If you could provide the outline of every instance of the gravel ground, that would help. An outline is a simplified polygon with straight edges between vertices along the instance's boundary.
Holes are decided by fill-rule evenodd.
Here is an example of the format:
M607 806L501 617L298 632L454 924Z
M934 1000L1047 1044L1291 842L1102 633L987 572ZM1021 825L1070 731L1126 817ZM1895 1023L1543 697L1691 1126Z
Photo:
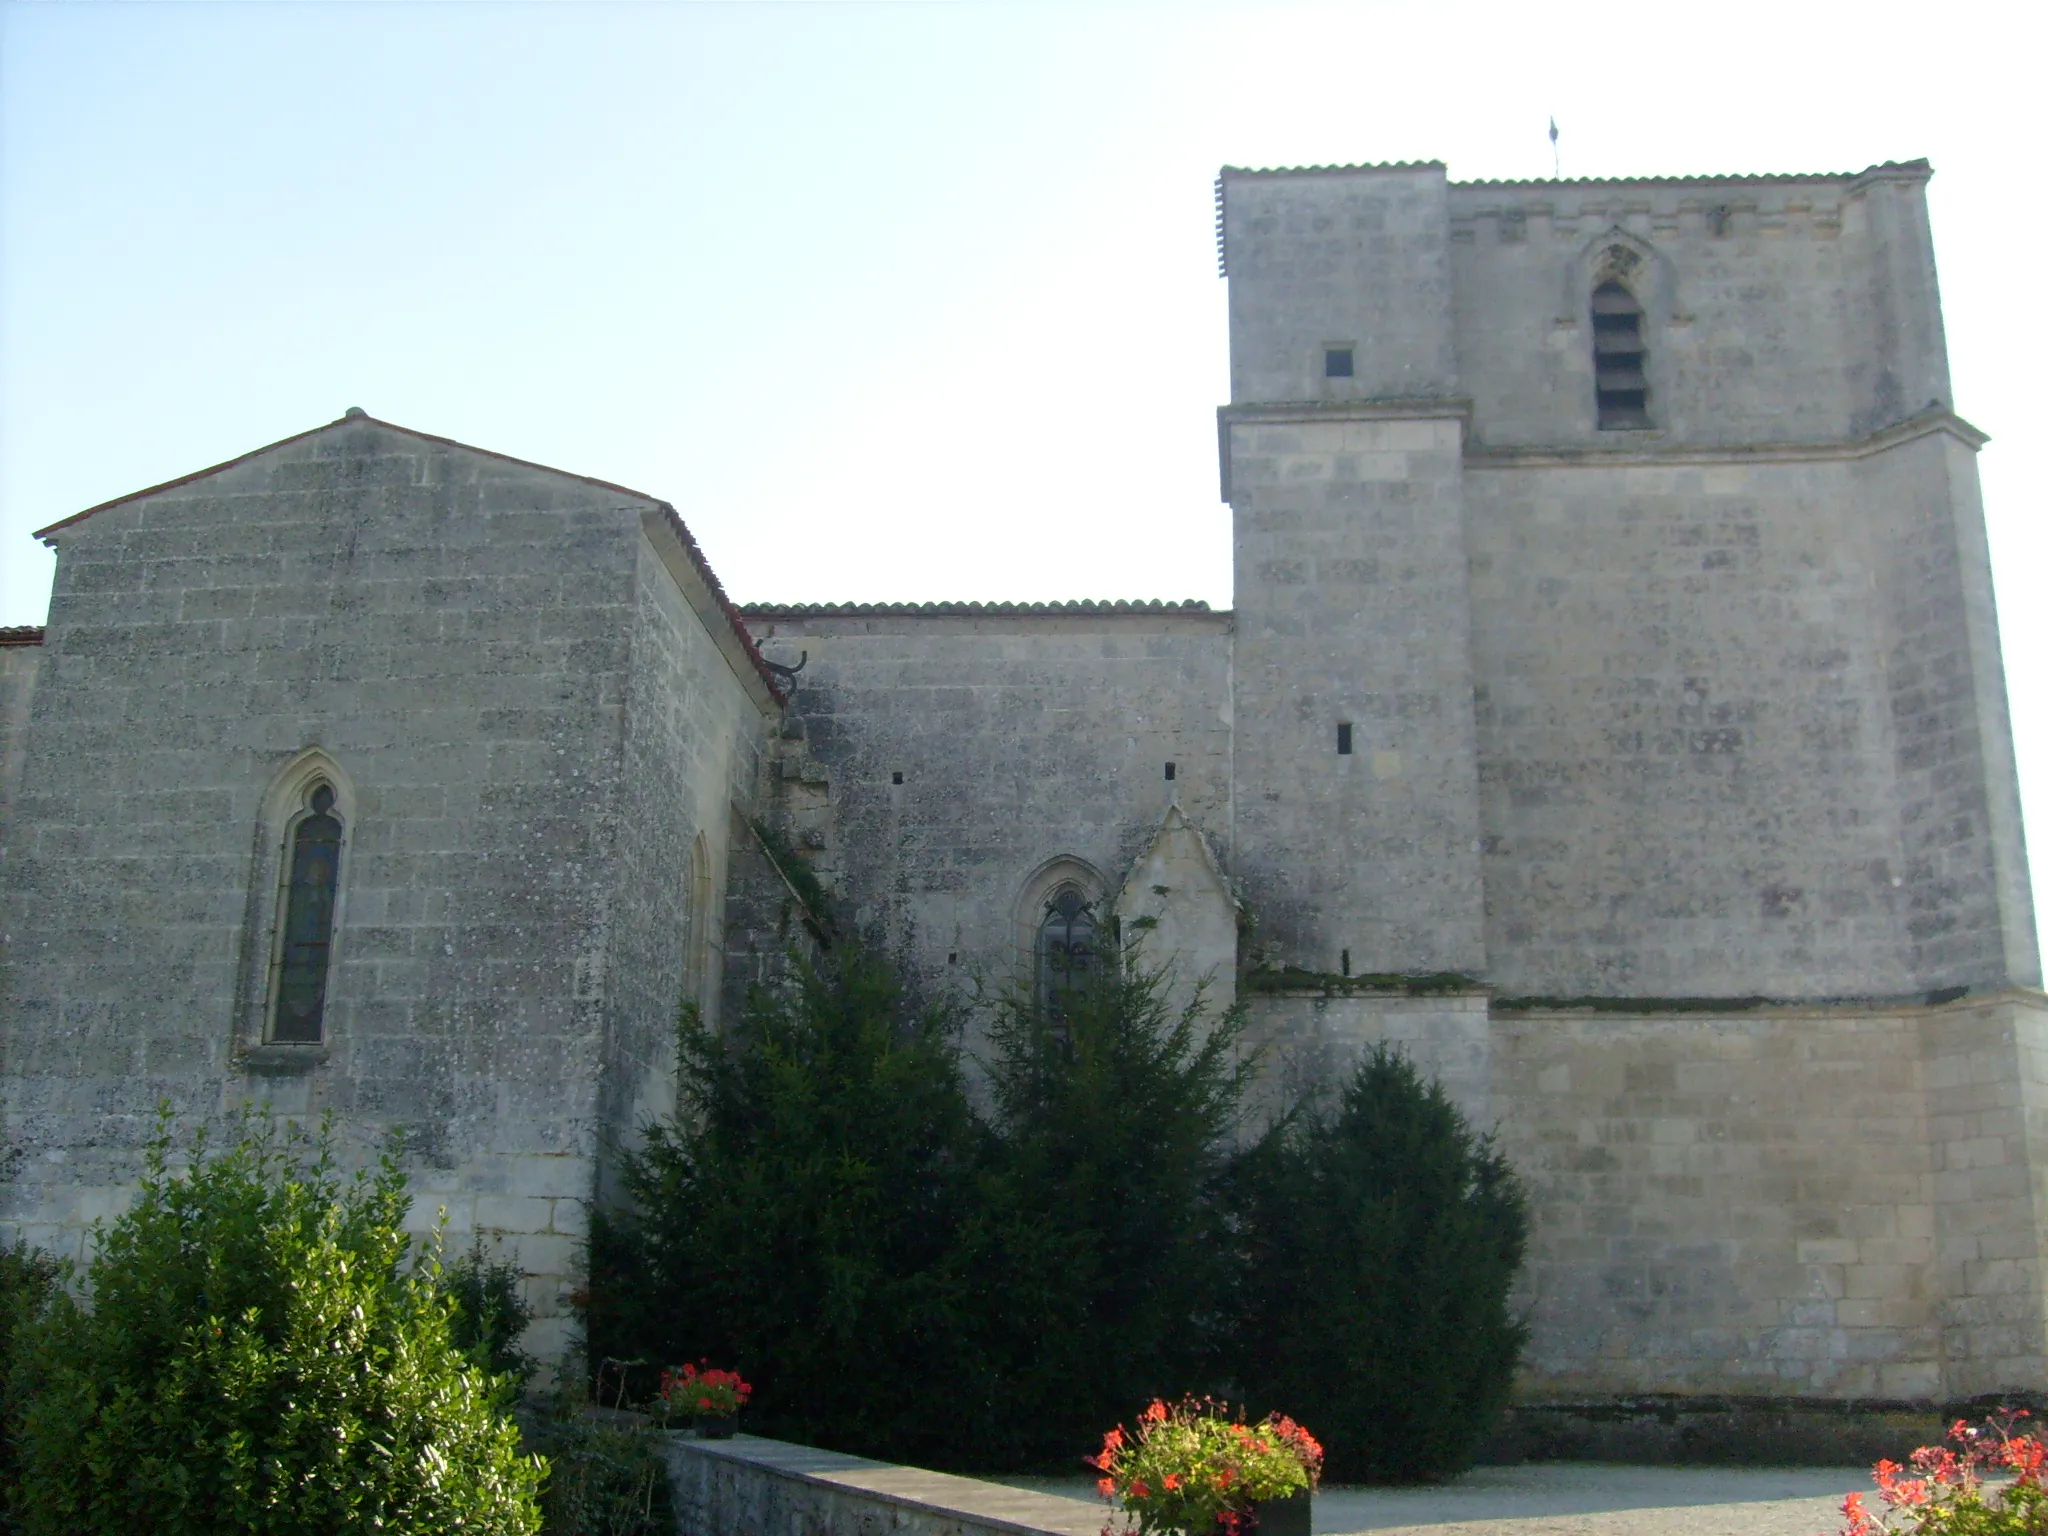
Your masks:
M1344 1536L1360 1532L1429 1532L1433 1536L1748 1536L1831 1536L1840 1529L1839 1503L1847 1491L1871 1491L1869 1476L1859 1469L1662 1468L1576 1463L1542 1463L1522 1466L1478 1468L1449 1484L1420 1488L1374 1488L1330 1485L1318 1492L1314 1507L1315 1536ZM991 1479L1075 1499L1094 1501L1093 1486L1084 1479Z

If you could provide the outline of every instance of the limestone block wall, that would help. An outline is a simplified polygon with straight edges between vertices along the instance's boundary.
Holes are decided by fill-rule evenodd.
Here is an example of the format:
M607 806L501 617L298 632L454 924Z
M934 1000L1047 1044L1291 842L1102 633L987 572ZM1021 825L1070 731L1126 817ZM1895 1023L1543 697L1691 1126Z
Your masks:
M805 763L789 792L818 800L826 814L799 821L805 857L847 904L856 930L897 959L914 988L961 993L977 978L999 987L1019 976L1038 917L1033 884L1066 869L1110 897L1173 803L1216 842L1227 838L1230 814L1229 616L1196 609L1083 609L1054 612L747 609L750 626L769 658L791 665L809 653L791 704L806 736Z
M1476 451L1468 460L1467 499L1491 979L1505 995L1882 997L2039 980L2016 784L1967 428L1936 415L1871 440L1772 456L1650 451L1612 463L1541 451Z
M402 1130L423 1226L445 1205L453 1244L483 1233L527 1267L541 1354L562 1342L561 1296L596 1178L615 928L642 920L621 889L626 727L638 613L651 608L642 519L661 507L649 499L355 417L53 530L61 554L14 824L0 853L0 1086L10 1175L0 1189L0 1222L35 1241L76 1253L88 1223L122 1205L158 1101L168 1100L188 1127L252 1100L294 1117L332 1111L357 1156ZM280 767L318 748L348 791L341 899L321 1049L265 1053L260 1046L277 865L266 801ZM731 753L712 753L703 776L724 781ZM642 633L641 673L660 673L651 638Z
M1358 972L1453 972L1478 976L1485 968L1472 638L1459 415L1439 403L1408 408L1232 406L1224 417L1227 491L1235 513L1236 642L1233 675L1236 811L1230 862L1259 923L1251 940L1264 960L1327 973Z
M1347 991L1333 986L1328 989L1300 989L1284 993L1258 992L1246 995L1247 1041L1262 1051L1268 1064L1260 1107L1284 1108L1304 1087L1343 1083L1367 1049L1382 1042L1400 1048L1425 1075L1440 1082L1472 1126L1485 1133L1494 1127L1498 1113L1494 1093L1493 1043L1488 994L1479 989L1420 996L1369 990Z
M12 804L26 754L28 713L42 657L42 629L0 629L0 840L4 840L11 818Z
M1644 307L1651 418L1661 442L1720 445L1825 441L1861 435L1951 400L1924 197L1925 162L1850 175L1451 184L1447 204L1459 380L1474 402L1474 440L1490 446L1613 443L1595 424L1589 304L1596 268L1616 245L1628 251L1626 283Z
M1525 1285L1534 1331L1521 1392L1533 1400L1655 1393L1930 1400L2043 1386L2040 1237L2039 994L2010 994L1927 1009L1758 1009L1716 1014L1538 1010L1495 1013L1493 1063L1503 1142L1532 1188L1535 1228Z
M1219 183L1220 215L1230 281L1232 403L1430 399L1457 394L1448 188L1442 164L1420 164L1259 173L1226 167ZM1332 377L1324 355L1333 348L1351 352L1351 373Z
M2039 994L2028 991L1930 1010L1920 1020L1922 1066L1935 1214L1932 1288L1940 1300L1941 1348L1951 1394L1994 1394L2014 1382L2048 1382L2048 1256L2043 1250L2048 1230L2048 1008Z
M1948 430L1895 434L1884 449L1855 459L1852 491L1870 551L1897 779L1893 799L1900 826L1901 944L1923 985L1933 989L2010 981L2038 986L2041 975L1989 562L1974 454L1983 439L1956 424Z
M1127 1536L1126 1520L1106 1508L1065 1497L747 1435L721 1441L698 1440L673 1431L664 1438L669 1480L679 1532L715 1531L735 1536L1046 1536Z
M1853 461L1590 465L1475 459L1467 483L1490 978L1505 995L1897 996L1921 986L1904 938L1905 892L1887 662L1874 544Z
M622 769L618 883L610 914L602 1103L603 1173L615 1171L617 1152L636 1144L642 1126L674 1109L674 1032L682 1002L692 1000L717 1022L728 880L736 807L745 812L757 799L765 734L782 712L753 669L737 671L715 641L717 616L708 623L691 604L686 589L700 583L665 518L653 517L642 535L633 577Z

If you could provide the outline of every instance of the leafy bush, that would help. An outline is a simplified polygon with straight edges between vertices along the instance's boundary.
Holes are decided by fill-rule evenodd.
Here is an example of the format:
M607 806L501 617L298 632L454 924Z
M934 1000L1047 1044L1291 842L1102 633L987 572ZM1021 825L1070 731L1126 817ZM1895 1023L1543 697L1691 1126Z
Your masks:
M1382 1045L1364 1057L1331 1111L1311 1105L1247 1156L1233 1183L1242 1244L1238 1273L1237 1370L1254 1400L1277 1404L1319 1426L1329 1450L1329 1474L1344 1480L1423 1480L1449 1476L1466 1467L1506 1405L1525 1330L1508 1298L1526 1243L1528 1220L1521 1184L1489 1138L1476 1134L1444 1092L1396 1050Z
M13 1503L18 1474L8 1405L8 1383L13 1380L17 1329L37 1316L48 1303L64 1273L61 1264L48 1254L18 1241L0 1252L0 1530L16 1529L4 1510Z
M953 1020L934 1012L902 1019L898 988L886 967L842 946L823 968L799 964L793 990L757 994L727 1040L686 1011L679 1033L679 1112L650 1130L643 1150L624 1169L633 1209L594 1224L589 1328L592 1356L648 1361L636 1394L644 1399L660 1366L707 1357L733 1361L758 1386L748 1416L758 1432L897 1459L932 1460L956 1440L951 1402L976 1399L973 1373L956 1348L965 1293L955 1240L968 1211L978 1135L960 1070Z
M669 1536L675 1528L660 1433L631 1415L594 1410L563 1395L529 1421L529 1440L548 1458L549 1474L541 1499L543 1536Z
M344 1531L534 1533L541 1463L518 1454L518 1430L495 1409L498 1384L476 1369L451 1342L451 1304L431 1279L407 1264L405 1180L393 1161L344 1182L325 1141L277 1133L250 1115L235 1146L214 1154L199 1137L182 1177L172 1172L167 1128L149 1148L140 1197L127 1215L99 1232L90 1309L61 1293L22 1330L13 1427L22 1467L15 1511L28 1531L56 1536L147 1531L172 1536L245 1532L276 1536Z
M442 1271L440 1285L455 1306L450 1318L450 1340L486 1374L501 1380L508 1397L516 1396L536 1372L539 1363L517 1344L533 1316L522 1290L522 1272L512 1263L487 1257L480 1236L469 1250Z
M1956 1420L1947 1438L1953 1446L1922 1447L1912 1454L1909 1467L1884 1459L1876 1464L1873 1474L1886 1509L1881 1513L1869 1510L1860 1494L1852 1493L1844 1499L1842 1536L2036 1536L2048 1527L2048 1446L2038 1436L2013 1433L2025 1411L2007 1411L1976 1427ZM2007 1476L2001 1487L1986 1488L1984 1473Z

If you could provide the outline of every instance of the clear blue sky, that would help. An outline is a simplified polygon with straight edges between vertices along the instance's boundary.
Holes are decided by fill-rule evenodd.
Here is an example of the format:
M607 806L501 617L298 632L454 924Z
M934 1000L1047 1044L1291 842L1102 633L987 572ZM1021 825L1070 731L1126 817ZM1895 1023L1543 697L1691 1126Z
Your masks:
M99 500L192 470L362 406L387 419L647 490L677 504L736 598L1230 597L1226 510L1217 502L1213 409L1226 395L1223 285L1215 274L1210 183L1218 166L1442 158L1457 178L1548 175L1553 113L1568 175L1845 169L1927 155L1959 410L1994 436L1981 459L2036 863L2048 877L2048 685L2035 677L2048 626L2037 591L2048 562L2040 473L2048 344L2034 265L2044 247L2038 73L2048 49L2038 6L1239 4L55 4L0 0L0 624L44 617L50 565L27 531Z

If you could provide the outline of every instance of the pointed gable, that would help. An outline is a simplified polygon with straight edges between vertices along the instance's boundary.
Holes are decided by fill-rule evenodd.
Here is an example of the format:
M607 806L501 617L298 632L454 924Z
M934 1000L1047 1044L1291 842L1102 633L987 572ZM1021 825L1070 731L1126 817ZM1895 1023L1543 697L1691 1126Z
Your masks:
M765 708L786 703L786 685L769 667L702 552L673 506L657 497L593 477L579 475L388 422L353 407L340 418L198 471L97 504L36 531L35 538L60 549L67 536L91 518L163 497L205 493L246 474L295 479L298 489L307 489L316 477L293 462L390 460L391 439L419 454L419 475L432 477L431 460L435 455L456 454L482 461L531 487L554 484L564 493L596 491L639 513L654 548L734 668ZM377 467L354 472L372 475L385 472Z
M1126 876L1114 907L1125 945L1144 966L1171 965L1168 1000L1177 1009L1186 1005L1201 988L1207 1008L1219 1012L1235 1003L1238 904L1206 838L1186 818L1177 801L1170 805L1151 841Z

